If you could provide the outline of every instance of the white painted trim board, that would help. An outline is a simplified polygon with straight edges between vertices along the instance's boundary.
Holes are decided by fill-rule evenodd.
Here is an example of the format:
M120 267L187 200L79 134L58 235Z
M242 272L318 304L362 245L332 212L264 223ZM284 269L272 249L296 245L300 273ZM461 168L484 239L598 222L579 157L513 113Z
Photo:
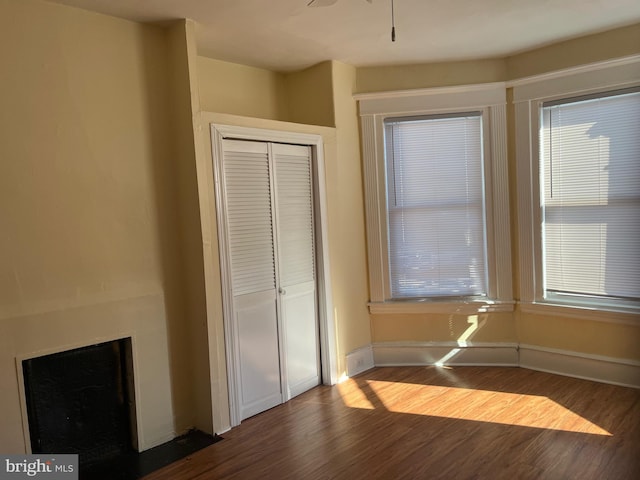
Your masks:
M598 382L640 389L640 361L523 344L504 342L491 343L481 342L377 342L347 354L348 376L353 376L374 367L397 366L505 366L518 367ZM370 351L373 363L366 361Z

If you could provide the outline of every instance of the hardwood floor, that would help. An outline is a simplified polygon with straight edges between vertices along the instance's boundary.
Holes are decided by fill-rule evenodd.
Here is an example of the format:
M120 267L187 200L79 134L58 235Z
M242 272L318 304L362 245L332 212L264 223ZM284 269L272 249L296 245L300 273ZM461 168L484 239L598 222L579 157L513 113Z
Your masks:
M222 435L224 440L147 476L144 480L231 479L530 479L630 480L640 479L640 390L596 383L517 368L487 367L403 367L399 368L376 368L335 387L320 386L282 405L244 421L240 426Z

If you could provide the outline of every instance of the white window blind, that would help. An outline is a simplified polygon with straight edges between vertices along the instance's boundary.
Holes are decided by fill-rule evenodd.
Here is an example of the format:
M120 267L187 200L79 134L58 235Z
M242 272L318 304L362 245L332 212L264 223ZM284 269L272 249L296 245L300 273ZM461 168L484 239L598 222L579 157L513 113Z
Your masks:
M541 200L543 211L543 228L544 284L546 297L573 295L603 297L611 299L637 299L640 295L640 92L627 92L591 98L544 103L542 109L541 154Z
M476 112L444 116L438 115L422 117L389 119L385 120L386 159L387 163L388 231L391 290L393 298L437 296L485 296L487 291L487 281L483 173L482 116Z

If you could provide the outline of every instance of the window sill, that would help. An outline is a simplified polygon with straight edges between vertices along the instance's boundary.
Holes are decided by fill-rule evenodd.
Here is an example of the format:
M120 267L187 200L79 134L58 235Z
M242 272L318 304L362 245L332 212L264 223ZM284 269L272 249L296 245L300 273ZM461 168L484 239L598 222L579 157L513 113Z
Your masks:
M587 305L568 305L559 303L543 302L536 302L526 303L518 302L520 311L526 313L575 318L579 319L621 324L636 325L640 325L640 310L631 308L621 308Z
M450 301L438 301L426 299L422 300L417 299L412 301L400 301L370 302L368 306L371 314L416 314L431 313L460 314L465 315L492 312L514 312L515 301L468 300Z

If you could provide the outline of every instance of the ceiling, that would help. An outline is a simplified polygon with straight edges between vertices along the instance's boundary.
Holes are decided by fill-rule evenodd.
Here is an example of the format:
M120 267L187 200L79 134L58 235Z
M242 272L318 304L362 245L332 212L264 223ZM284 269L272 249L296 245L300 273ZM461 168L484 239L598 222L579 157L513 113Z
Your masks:
M501 57L564 40L640 22L640 0L395 0L396 42L391 42L391 0L339 0L333 7L307 8L308 0L50 0L55 2L142 22L160 22L180 18L191 18L197 22L198 54L218 59L280 71L296 70L330 59L358 66L422 63Z

